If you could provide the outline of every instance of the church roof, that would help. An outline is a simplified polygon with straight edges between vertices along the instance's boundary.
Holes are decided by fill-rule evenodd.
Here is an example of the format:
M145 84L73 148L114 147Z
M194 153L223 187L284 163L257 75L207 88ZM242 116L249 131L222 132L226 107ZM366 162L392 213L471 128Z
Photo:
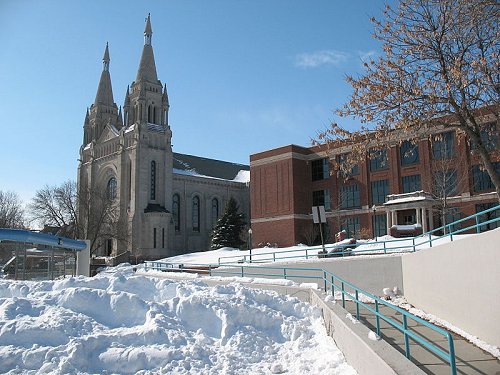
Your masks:
M111 81L109 71L102 71L95 100L95 104L101 104L110 105L110 106L114 105L113 95Z
M114 105L113 95L111 81L109 70L109 64L110 60L109 55L108 44L106 44L105 52L103 57L103 61L104 65L101 75L95 100L95 104L102 104L112 106Z
M145 42L142 53L139 68L137 74L136 81L146 81L154 83L158 81L153 50L151 43L152 30L151 25L150 18L149 14L146 21L146 25L144 33L145 35Z
M154 83L157 83L158 79L153 50L152 46L146 44L143 48L139 68L137 74L136 81L146 81Z
M181 171L194 172L200 175L217 178L228 180L234 180L241 170L249 171L249 166L247 165L240 164L212 159L190 155L177 153L173 152L173 168Z

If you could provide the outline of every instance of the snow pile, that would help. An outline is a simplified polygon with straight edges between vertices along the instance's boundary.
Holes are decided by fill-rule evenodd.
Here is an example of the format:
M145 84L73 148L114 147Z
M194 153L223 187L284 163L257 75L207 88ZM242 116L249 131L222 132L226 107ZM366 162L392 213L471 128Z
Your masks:
M198 280L180 281L134 274L130 267L118 267L112 272L105 272L93 278L78 277L55 281L33 282L0 281L0 373L18 374L61 373L118 373L123 374L156 372L182 374L264 374L285 372L289 374L355 374L326 332L319 309L290 297L248 288L236 283L211 287Z

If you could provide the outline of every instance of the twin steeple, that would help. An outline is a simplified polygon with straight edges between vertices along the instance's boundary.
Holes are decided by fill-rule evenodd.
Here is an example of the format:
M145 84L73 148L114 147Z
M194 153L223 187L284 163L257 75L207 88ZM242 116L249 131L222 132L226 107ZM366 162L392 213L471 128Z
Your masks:
M100 80L94 104L96 105L101 104L111 106L117 106L114 102L111 81L109 70L110 61L108 43L106 43L105 51L103 58L103 69Z
M138 70L136 80L137 82L142 81L146 81L152 83L157 83L158 81L153 50L152 45L152 29L150 19L150 15L149 13L146 20L146 24L144 32L144 45Z
M119 112L114 100L109 69L110 63L109 47L107 42L103 57L103 67L94 103L87 112L84 124L84 145L94 140L98 140L107 124L113 125L117 130L135 123L149 123L168 127L168 111L169 105L167 91L158 80L152 44L152 31L150 14L148 14L144 31L144 44L136 79L127 90L123 110L123 120L121 106Z

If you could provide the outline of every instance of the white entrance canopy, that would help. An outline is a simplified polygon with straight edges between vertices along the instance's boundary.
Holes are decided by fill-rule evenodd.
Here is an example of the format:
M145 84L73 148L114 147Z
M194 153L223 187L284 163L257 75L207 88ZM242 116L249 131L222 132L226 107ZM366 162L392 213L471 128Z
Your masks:
M390 229L394 225L398 225L397 211L408 210L416 210L416 224L421 224L423 232L426 232L434 227L433 222L432 208L436 204L436 200L432 194L422 191L416 191L409 193L387 195L387 201L383 204L386 208L388 234ZM429 225L427 225L427 221L429 221Z

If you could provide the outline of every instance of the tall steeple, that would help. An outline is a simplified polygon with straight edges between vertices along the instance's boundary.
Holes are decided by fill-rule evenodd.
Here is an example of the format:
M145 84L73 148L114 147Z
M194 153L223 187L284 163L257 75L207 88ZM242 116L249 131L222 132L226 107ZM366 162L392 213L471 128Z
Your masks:
M107 42L103 58L103 69L100 80L94 104L96 105L101 104L112 106L114 105L113 95L110 75L109 70L109 65L110 61L109 54L108 44Z
M147 81L153 83L157 83L158 79L157 74L155 63L154 55L152 47L152 29L150 19L150 15L149 13L146 20L146 24L144 32L144 45L140 62L139 68L137 74L136 81Z

